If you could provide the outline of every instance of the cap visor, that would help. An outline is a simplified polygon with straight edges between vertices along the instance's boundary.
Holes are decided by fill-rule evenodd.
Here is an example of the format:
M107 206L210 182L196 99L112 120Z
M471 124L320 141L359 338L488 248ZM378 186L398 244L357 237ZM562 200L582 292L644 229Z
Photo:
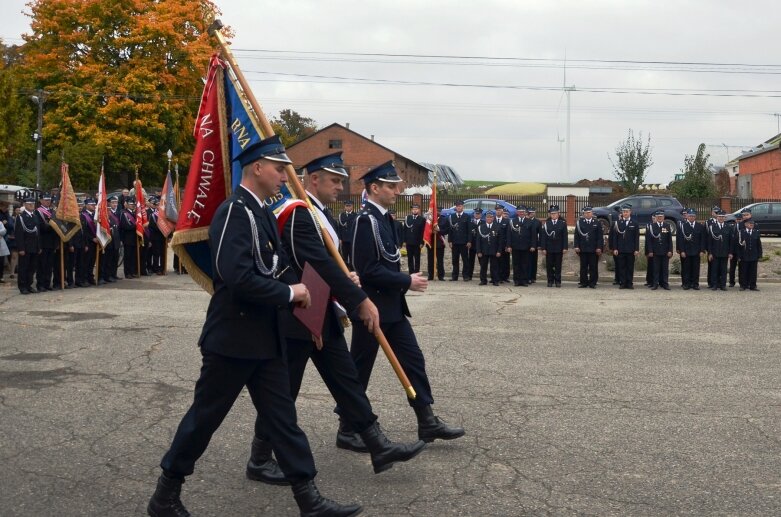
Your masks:
M327 167L322 170L336 174L340 176L349 177L348 173L345 169L341 168L337 168Z
M261 157L261 159L265 159L267 160L280 162L289 164L293 163L286 153L279 153L281 154L270 155Z
M383 178L378 178L379 181L391 183L396 183L401 182L404 180L403 179L397 176L393 176L389 177Z

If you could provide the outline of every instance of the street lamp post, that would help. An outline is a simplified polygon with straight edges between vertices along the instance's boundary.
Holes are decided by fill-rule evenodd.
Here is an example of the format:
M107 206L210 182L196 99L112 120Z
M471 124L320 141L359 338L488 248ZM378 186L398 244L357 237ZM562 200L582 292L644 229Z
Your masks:
M38 107L37 130L34 134L33 137L37 145L36 160L36 190L40 189L42 165L42 135L43 113L43 107L46 92L39 89L36 95L31 96L31 100L36 103Z

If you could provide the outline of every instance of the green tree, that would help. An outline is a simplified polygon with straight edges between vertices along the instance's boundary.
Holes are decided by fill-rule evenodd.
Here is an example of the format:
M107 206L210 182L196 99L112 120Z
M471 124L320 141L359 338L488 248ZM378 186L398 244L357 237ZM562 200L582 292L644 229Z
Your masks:
M180 158L180 162L188 161L193 147L192 128L203 86L201 79L216 44L206 32L218 9L211 0L161 0L150 2L115 0L32 0L28 5L31 15L31 33L25 37L22 69L28 82L22 86L30 90L42 89L48 92L43 129L49 162L55 162L60 150L66 150L66 159L82 157L91 161L83 166L85 176L78 181L97 185L101 160L105 154L107 177L116 178L140 165L142 182L160 185L167 165L166 152L170 147ZM90 146L101 153L85 150Z
M296 111L289 109L285 109L280 112L278 117L272 118L270 122L274 130L275 134L279 135L281 140L285 146L290 146L307 137L313 134L317 131L317 124L314 119L302 116Z
M34 170L35 164L35 145L32 139L34 124L34 110L29 98L21 89L21 83L18 70L14 65L18 49L14 46L6 46L0 41L0 50L2 57L0 64L0 183L20 184L26 186L34 186L34 179L32 184L26 183L20 174L26 171Z
M695 155L686 155L684 162L684 167L682 168L683 178L670 186L670 188L678 197L686 199L696 199L713 198L716 194L716 186L714 182L713 175L709 169L708 162L710 155L706 153L706 147L703 142L699 146Z
M637 192L640 186L644 183L647 171L653 164L651 155L650 134L645 144L643 142L642 131L636 139L630 129L626 140L620 143L616 149L616 162L608 156L614 169L614 174L616 178L622 186L628 193L633 194Z

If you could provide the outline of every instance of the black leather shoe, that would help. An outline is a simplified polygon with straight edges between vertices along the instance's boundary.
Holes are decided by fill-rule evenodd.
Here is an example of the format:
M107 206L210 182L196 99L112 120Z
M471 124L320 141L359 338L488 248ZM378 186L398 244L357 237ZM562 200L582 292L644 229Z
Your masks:
M719 290L723 291L727 291L728 290L724 287L720 287Z
M552 286L553 288L553 282L547 282L547 287L551 288Z
M164 474L159 477L155 492L149 502L147 509L148 516L157 517L190 517L191 515L184 506L180 499L181 486L184 481L180 479L169 478Z
M339 429L337 433L336 444L337 448L348 450L360 453L368 453L369 451L361 436L356 433L344 422L340 419Z
M651 290L658 290L658 286L653 286L652 285Z
M425 446L425 442L420 440L414 443L409 444L395 443L391 442L384 434L376 422L366 430L360 433L362 439L371 454L372 463L375 475L391 468L395 462L403 462L413 458L419 454Z
M760 289L756 287L753 287L749 289L749 290L757 292L761 290Z
M700 290L700 287L698 286L694 286L690 289L694 290L698 290L696 291Z
M556 288L560 288L561 287L561 283L556 283L555 286Z
M588 286L584 284L578 284L578 288L587 288Z
M356 504L348 505L342 505L334 501L322 497L315 485L313 480L299 482L293 483L292 488L295 499L299 507L301 517L351 517L362 513L362 507Z
M418 422L418 435L420 439L427 443L433 442L436 439L450 440L459 438L465 435L465 430L460 427L453 427L449 426L438 417L434 415L431 406L414 407Z
M670 288L670 287L666 285L665 285L661 287L665 290L668 290L669 292Z
M248 479L262 482L270 485L289 486L290 484L272 456L272 448L270 443L254 436L252 444L251 455L246 468L246 475Z

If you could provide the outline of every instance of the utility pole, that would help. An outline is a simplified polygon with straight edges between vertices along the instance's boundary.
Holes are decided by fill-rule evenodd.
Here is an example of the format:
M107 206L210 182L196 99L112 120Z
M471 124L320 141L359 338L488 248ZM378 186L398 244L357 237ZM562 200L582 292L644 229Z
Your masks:
M47 92L43 90L39 89L36 95L31 96L31 100L37 104L38 108L37 131L34 133L33 138L37 145L36 164L36 190L40 189L42 165L42 135L43 113L43 106Z
M774 113L773 116L776 117L777 121L777 134L781 133L781 113Z
M564 175L563 162L564 162L563 155L563 150L562 145L566 140L560 137L560 136L557 130L557 141L559 144L560 151L559 156L559 177L564 179ZM566 183L568 181L562 181L562 183Z
M571 164L571 92L575 90L575 85L567 86L566 73L566 52L565 50L564 68L563 89L566 93L567 99L567 117L566 140L567 151L566 164L567 181L572 183Z

